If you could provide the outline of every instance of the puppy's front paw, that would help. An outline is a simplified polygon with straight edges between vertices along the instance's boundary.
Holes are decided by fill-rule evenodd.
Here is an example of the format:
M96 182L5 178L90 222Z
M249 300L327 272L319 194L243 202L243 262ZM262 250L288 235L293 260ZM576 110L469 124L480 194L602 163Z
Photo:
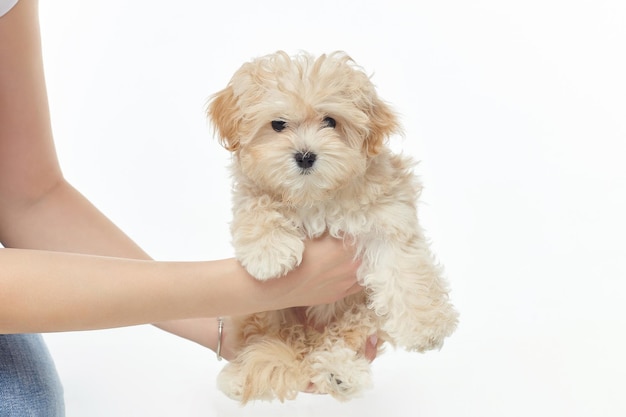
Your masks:
M279 230L275 230L268 236L250 244L244 245L237 248L237 257L249 273L260 281L282 276L293 269L301 263L304 249L304 243L302 239L296 236L283 232Z

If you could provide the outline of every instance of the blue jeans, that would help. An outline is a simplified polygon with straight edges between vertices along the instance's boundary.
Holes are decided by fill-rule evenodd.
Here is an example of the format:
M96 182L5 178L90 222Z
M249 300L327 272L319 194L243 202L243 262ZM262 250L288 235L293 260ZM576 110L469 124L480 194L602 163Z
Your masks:
M54 364L41 335L35 334L0 335L0 417L60 417L64 415L63 391Z

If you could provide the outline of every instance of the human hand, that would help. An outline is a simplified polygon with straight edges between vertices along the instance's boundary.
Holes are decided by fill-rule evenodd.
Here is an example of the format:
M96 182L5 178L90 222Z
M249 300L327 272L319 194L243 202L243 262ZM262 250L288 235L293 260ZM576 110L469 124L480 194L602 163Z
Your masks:
M307 306L332 303L349 295L355 294L363 289L359 284L357 278L357 271L361 262L355 258L355 249L348 242L325 235L319 238L305 241L305 248L301 264L295 269L282 277L262 282L265 297L268 304L263 311L302 306Z

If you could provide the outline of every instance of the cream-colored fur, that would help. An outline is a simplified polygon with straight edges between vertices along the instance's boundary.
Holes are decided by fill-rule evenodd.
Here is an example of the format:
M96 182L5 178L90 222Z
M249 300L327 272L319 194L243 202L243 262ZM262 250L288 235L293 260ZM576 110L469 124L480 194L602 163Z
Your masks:
M246 269L259 280L277 279L301 263L304 239L328 233L355 245L362 260L359 275L365 291L334 304L307 308L303 321L298 308L257 314L242 319L240 338L244 346L235 359L225 366L218 379L219 386L227 395L244 403L254 399L291 399L304 390L330 394L339 399L350 399L371 383L369 364L364 356L363 345L369 335L378 334L380 340L415 352L442 347L443 339L455 330L458 315L448 300L448 288L433 257L418 221L416 205L422 187L413 172L414 162L408 157L392 153L386 145L386 138L400 130L396 116L378 96L368 76L344 53L337 52L316 58L304 52L292 57L282 51L245 64L237 71L226 88L215 95L209 103L209 115L224 146L233 153L234 203L232 234L236 255Z

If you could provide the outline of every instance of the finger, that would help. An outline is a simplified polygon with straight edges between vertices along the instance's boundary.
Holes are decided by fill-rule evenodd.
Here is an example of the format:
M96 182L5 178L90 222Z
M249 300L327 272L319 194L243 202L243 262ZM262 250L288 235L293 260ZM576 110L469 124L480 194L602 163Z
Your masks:
M376 358L378 347L378 339L377 335L374 334L369 337L366 342L364 356L371 362Z
M303 392L311 394L324 395L324 393L322 393L318 392L316 387L311 381Z
M356 294L363 290L363 288L358 282L354 284L346 290L346 295L351 295Z

